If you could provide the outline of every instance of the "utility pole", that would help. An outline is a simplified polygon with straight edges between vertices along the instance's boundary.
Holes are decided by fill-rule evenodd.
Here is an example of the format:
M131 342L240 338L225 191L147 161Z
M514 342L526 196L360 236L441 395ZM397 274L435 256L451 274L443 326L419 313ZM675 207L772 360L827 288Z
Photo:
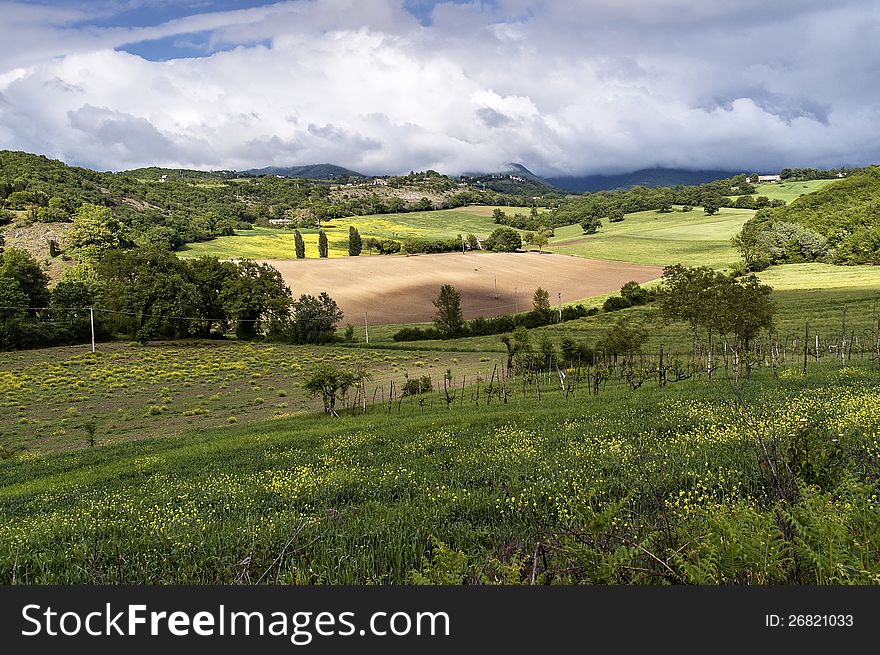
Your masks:
M90 315L91 337L91 347L92 353L96 353L95 339L94 316L94 308L90 306Z
M518 290L515 286L515 313L518 313Z
M497 276L495 276L494 279L494 289L495 287L494 298L497 299L498 299L497 283Z
M559 322L562 322L562 315L561 296L561 292L557 292L558 302L558 310Z
M364 313L365 329L365 340L366 344L369 344L368 324L367 313L367 312Z

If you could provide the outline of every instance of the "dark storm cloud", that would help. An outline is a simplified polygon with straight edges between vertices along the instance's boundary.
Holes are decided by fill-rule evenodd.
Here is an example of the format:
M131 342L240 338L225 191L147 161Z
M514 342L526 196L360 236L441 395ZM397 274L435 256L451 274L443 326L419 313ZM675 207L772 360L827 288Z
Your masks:
M517 160L542 173L612 172L657 165L769 171L783 166L856 165L880 161L880 89L875 82L880 65L880 3L812 0L742 1L648 0L642 2L505 0L437 3L424 0L303 0L233 11L208 11L156 24L88 26L88 3L69 3L52 14L43 6L1 2L0 38L8 45L0 55L0 145L59 155L74 152L101 169L155 163L225 168L337 161L366 172L400 172L428 168L452 172L493 168ZM140 42L188 42L195 33L208 56L153 63L113 48ZM102 4L103 16L112 16L112 2Z

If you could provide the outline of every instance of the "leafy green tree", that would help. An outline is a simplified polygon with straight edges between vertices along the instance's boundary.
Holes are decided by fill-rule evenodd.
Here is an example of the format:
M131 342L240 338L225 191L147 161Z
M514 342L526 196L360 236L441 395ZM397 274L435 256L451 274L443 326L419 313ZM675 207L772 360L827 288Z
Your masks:
M648 330L641 323L621 317L613 325L608 328L597 344L598 349L612 355L632 355L640 351L648 336Z
M549 230L543 228L536 232L532 240L533 245L537 246L540 252L542 252L542 248L548 244L549 242L550 233Z
M81 281L61 280L52 290L50 304L52 315L55 320L66 322L71 328L75 328L79 331L83 331L89 321L89 311L85 309L94 305L94 297L89 287Z
M451 285L443 284L441 288L437 299L432 302L437 310L434 325L443 339L461 336L464 330L464 323L461 305L461 293Z
M474 251L479 249L479 243L476 235L472 234L468 234L466 238L467 244L470 250Z
M329 363L322 363L317 366L308 376L305 380L302 388L314 397L320 396L322 400L324 413L333 416L338 416L335 410L337 401L353 386L362 380L369 379L369 375L361 368L346 370Z
M756 336L764 329L772 329L777 305L771 299L772 287L761 283L754 274L739 278L725 276L720 280L715 294L717 298L707 324L724 335L733 335L747 350Z
M27 306L34 308L45 307L49 304L50 294L48 288L49 278L43 271L38 262L25 250L14 248L7 248L0 255L0 276L16 281L18 290L25 294L28 300Z
M73 223L64 236L70 254L77 260L98 261L103 253L109 250L125 248L131 245L126 228L119 220L114 217L109 207L100 206L84 203L74 214Z
M301 233L297 228L294 233L295 245L295 254L297 259L305 259L305 244Z
M20 288L17 281L14 279L0 274L0 323L5 328L8 323L14 322L25 318L28 313L29 302L28 297ZM5 338L0 337L0 346L4 345Z
M292 324L293 340L297 343L325 343L335 340L336 325L344 316L337 304L326 292L321 292L318 297L304 294L292 303Z
M486 248L491 251L498 252L513 252L522 248L522 238L517 230L506 226L500 227L493 231L485 243Z
M325 232L322 229L319 233L318 245L319 255L320 258L327 258L329 246L327 237Z
M600 218L593 216L587 218L580 222L584 235L595 234L602 225Z
M721 198L714 196L708 196L703 199L702 205L703 205L704 212L707 216L711 216L719 212L721 205Z
M202 337L208 337L216 327L221 334L229 329L232 318L226 296L226 289L235 285L239 274L238 266L234 263L226 261L222 262L212 257L202 257L186 261L189 277L196 286L198 299L196 307L198 315L205 319L204 323L196 324Z
M350 225L349 230L349 241L348 248L349 256L359 256L361 253L363 245L361 237L356 227Z
M648 304L652 299L652 293L634 281L629 281L622 286L620 290L620 295L629 301L631 306Z
M147 249L138 248L129 250L109 250L97 264L97 272L105 286L102 304L115 312L120 330L127 328L138 341L143 343L156 338L171 338L185 336L194 333L195 323L189 319L197 319L198 291L189 276L186 264L172 253L159 248Z
M289 315L292 302L290 291L278 270L267 264L262 264L249 260L243 260L237 263L238 275L223 288L222 298L231 319L236 320L236 334L241 338L253 338L263 333L263 324L273 317L285 317Z

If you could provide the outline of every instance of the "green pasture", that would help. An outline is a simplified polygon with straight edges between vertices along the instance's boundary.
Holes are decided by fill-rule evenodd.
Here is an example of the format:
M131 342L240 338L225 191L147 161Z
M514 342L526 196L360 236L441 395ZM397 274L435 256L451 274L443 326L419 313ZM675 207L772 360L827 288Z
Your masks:
M706 216L701 208L695 208L689 212L674 211L667 213L649 211L627 214L624 221L616 223L605 222L596 234L584 235L580 224L558 228L550 242L549 251L590 258L660 265L683 264L689 266L707 265L719 268L728 267L738 259L738 254L729 241L755 212L748 210L723 208L713 216Z
M827 179L829 180L813 180L797 182L793 181L786 181L778 183L767 183L756 186L756 190L752 197L764 196L772 200L779 199L789 203L804 195L817 191L837 181L838 180ZM733 196L734 200L739 196Z

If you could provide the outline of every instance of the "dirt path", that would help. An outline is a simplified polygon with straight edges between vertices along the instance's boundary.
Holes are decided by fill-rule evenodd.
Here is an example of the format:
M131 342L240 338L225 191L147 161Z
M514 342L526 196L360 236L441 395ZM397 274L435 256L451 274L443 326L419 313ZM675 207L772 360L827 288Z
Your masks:
M457 253L410 256L367 256L333 259L280 260L267 261L280 271L295 296L305 293L315 295L326 290L347 316L342 322L361 321L366 311L371 324L423 322L432 320L436 311L431 302L437 297L441 284L450 284L461 291L463 312L466 319L482 316L486 317L530 309L534 290L540 285L550 293L551 303L555 304L559 292L564 303L614 291L628 281L646 282L661 277L662 267L596 260L556 254L522 253Z

